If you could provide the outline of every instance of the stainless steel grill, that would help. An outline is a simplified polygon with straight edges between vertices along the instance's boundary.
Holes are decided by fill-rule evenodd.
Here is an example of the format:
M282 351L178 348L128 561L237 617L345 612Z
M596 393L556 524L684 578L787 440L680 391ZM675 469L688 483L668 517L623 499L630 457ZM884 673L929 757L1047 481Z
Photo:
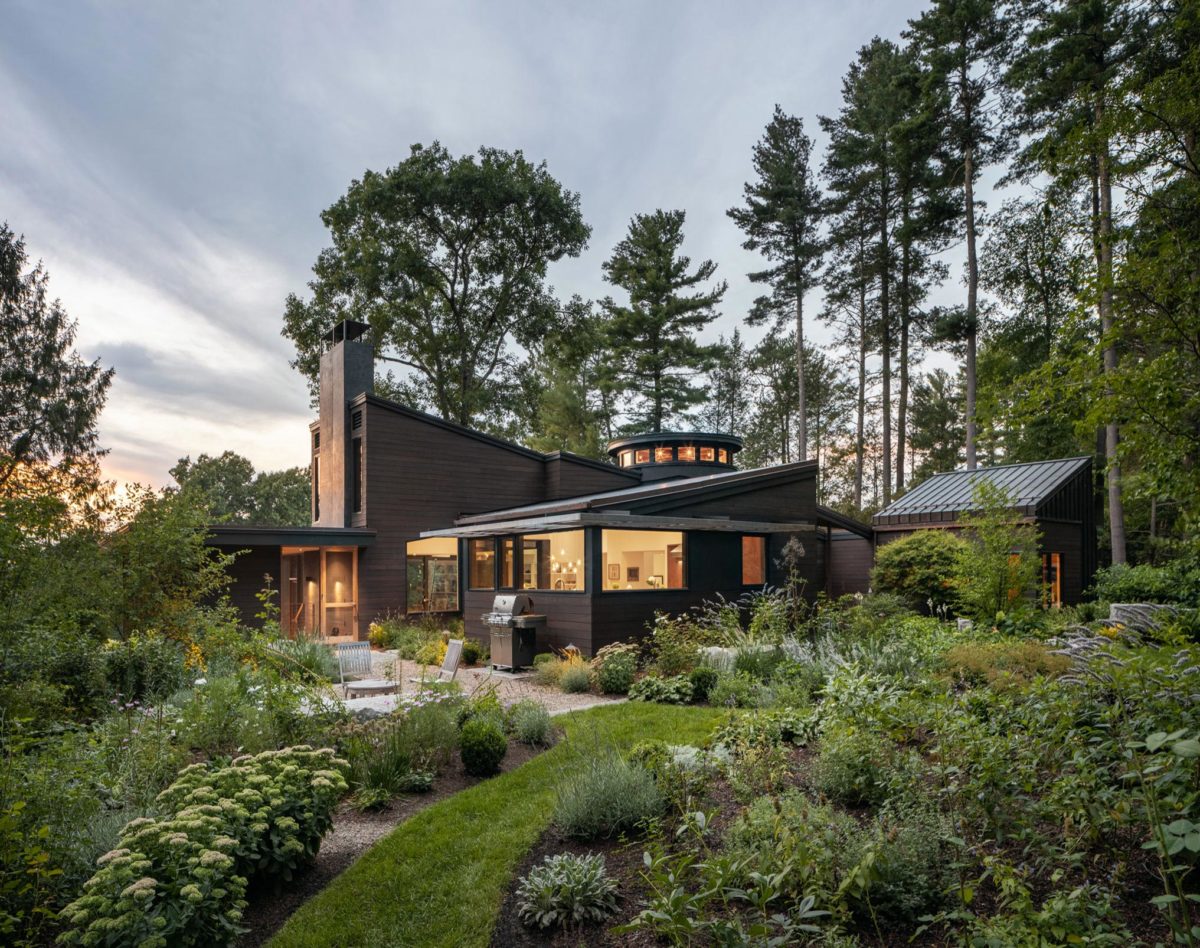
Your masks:
M481 615L481 621L490 631L491 663L493 667L514 670L531 665L536 649L537 630L546 628L546 615L532 613L533 600L525 593L499 594L493 600L492 611Z

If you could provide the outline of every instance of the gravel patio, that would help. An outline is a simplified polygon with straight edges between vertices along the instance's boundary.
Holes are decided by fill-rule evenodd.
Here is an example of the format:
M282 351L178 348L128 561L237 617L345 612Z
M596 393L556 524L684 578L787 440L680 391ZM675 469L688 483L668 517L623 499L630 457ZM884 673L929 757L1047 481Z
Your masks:
M486 666L470 667L460 666L455 679L466 694L493 687L501 703L506 707L524 699L533 699L544 705L553 715L627 700L621 696L605 696L589 693L567 694L558 689L536 684L531 675L497 672ZM400 694L416 694L420 689L420 684L409 679L437 680L438 666L425 666L413 661L399 659L395 650L372 650L372 678L391 678L400 682ZM385 713L395 708L396 700L394 694L346 699L345 704L349 710L372 710Z

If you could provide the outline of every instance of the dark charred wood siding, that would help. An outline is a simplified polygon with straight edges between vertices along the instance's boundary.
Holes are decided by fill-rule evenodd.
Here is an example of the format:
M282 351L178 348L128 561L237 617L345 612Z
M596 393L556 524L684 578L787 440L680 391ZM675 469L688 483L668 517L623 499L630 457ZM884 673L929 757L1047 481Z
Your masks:
M600 463L590 463L563 456L553 456L545 462L545 500L554 500L632 487L641 483L641 478L614 466Z
M870 576L874 563L874 550L871 540L851 534L835 532L830 540L827 594L834 598L868 591L870 586Z
M242 622L251 626L260 625L255 615L263 609L256 596L266 587L268 575L273 589L279 591L281 571L281 551L279 547L260 546L242 549L235 547L218 547L223 554L236 553L236 559L228 571L231 581L228 591L229 600L236 609Z
M359 598L360 634L364 634L370 621L381 614L405 612L407 584L406 545L423 531L449 527L458 516L542 501L544 488L544 461L535 454L504 448L490 439L470 437L369 400L364 402L365 492L362 509L366 526L377 531L377 542L360 556Z

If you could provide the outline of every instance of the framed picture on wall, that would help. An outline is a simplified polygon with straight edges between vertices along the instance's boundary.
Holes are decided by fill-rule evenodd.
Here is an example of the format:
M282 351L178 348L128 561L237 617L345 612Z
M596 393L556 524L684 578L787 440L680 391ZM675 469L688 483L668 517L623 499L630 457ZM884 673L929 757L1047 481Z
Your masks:
M612 563L608 565L608 579L611 581L620 581L620 564L616 563Z
M626 582L636 582L640 581L640 567L634 566L629 566L626 571Z

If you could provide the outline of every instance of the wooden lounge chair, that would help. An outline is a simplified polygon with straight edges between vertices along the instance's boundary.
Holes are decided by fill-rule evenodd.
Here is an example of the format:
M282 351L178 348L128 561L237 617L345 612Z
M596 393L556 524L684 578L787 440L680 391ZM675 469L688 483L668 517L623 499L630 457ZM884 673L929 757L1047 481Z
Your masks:
M409 681L420 684L436 682L441 683L453 681L456 677L461 658L464 640L460 639L456 640L452 639L448 642L446 655L436 677L432 678L410 678Z
M372 695L399 692L401 684L396 680L367 677L363 678L353 677L348 681L346 676L370 676L372 670L370 644L366 642L338 643L334 646L338 661L340 681L346 698L352 698L356 693Z

